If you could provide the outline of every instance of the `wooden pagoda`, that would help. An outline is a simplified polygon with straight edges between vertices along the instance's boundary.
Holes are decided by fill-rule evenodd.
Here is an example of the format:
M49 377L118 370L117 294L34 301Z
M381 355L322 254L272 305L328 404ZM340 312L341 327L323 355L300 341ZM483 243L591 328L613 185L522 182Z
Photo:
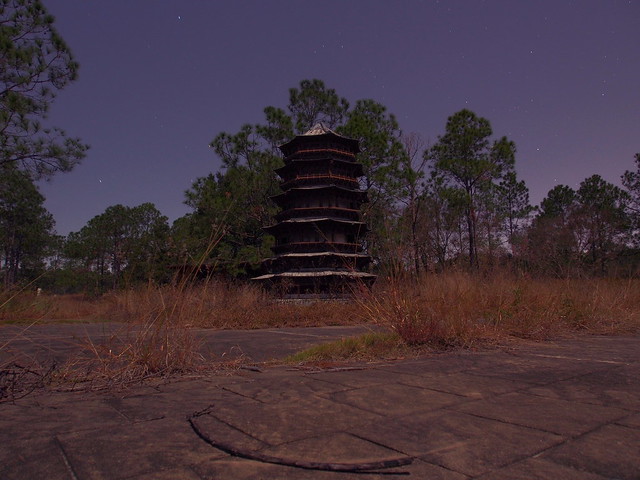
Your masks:
M361 221L360 210L362 203L367 201L367 193L360 189L358 178L363 175L362 165L355 160L359 150L358 141L339 135L322 124L317 124L307 132L280 146L284 159L284 166L275 171L281 177L281 193L271 198L282 209L275 217L276 223L264 229L275 237L274 256L264 261L263 266L268 273L254 279L277 286L285 298L326 297L340 297L350 294L359 284L370 285L375 280L375 276L365 271L371 259L363 249L362 237L367 231L365 223Z

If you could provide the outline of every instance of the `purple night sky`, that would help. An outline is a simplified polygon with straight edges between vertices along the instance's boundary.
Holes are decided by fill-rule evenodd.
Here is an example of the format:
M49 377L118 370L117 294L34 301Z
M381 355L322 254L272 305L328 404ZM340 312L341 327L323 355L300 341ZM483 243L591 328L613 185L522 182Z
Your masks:
M262 122L265 105L287 107L289 87L298 86L300 80L318 78L352 102L369 97L384 104L398 118L402 131L419 133L425 142L434 142L443 131L448 116L465 107L490 120L495 136L506 135L517 144L516 170L530 188L532 203L538 204L549 190L561 182L575 188L584 178L596 173L617 184L623 171L634 168L633 157L640 148L640 2L608 0L482 1L260 1L44 0L56 20L55 25L80 62L80 77L56 98L48 122L92 145L85 161L70 174L61 174L40 186L61 235L81 229L89 219L116 203L133 206L150 201L172 221L188 211L182 196L196 178L217 170L220 165L207 144L221 131L235 133L242 124Z

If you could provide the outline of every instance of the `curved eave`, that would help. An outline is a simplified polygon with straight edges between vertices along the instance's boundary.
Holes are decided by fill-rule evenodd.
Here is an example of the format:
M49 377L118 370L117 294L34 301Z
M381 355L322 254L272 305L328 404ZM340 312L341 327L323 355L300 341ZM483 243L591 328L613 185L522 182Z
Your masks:
M293 218L262 228L267 231L274 230L283 227L291 226L296 227L300 225L305 225L321 223L331 223L343 225L367 227L366 226L365 222L327 217L313 217L309 218Z
M360 279L376 279L376 275L364 272L350 271L321 271L319 272L286 272L275 274L267 274L252 278L252 280L272 280L278 278L317 278L336 277Z
M318 257L333 256L343 258L348 258L352 259L356 258L369 258L370 256L366 254L348 253L344 253L327 251L325 252L297 253L286 253L275 256L266 260L272 260L280 258L309 258Z

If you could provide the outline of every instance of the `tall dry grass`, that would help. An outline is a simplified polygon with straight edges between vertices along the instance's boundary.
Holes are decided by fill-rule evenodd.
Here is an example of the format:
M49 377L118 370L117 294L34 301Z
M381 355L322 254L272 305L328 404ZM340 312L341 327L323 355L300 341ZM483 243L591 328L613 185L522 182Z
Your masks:
M212 368L212 358L205 358L193 328L234 329L342 325L375 323L397 334L403 346L440 348L471 347L517 338L542 340L577 332L600 334L640 334L640 280L600 279L536 279L504 275L482 276L463 273L426 275L419 279L380 279L372 291L364 289L350 302L283 303L274 301L268 294L254 285L213 280L197 284L172 286L154 286L114 292L95 299L78 296L39 296L25 292L14 293L0 302L0 322L24 322L27 328L34 324L57 319L102 320L117 322L122 325L98 345L88 338L83 345L83 353L53 375L48 366L17 366L8 358L0 362L1 391L18 391L15 387L26 378L42 383L42 377L105 387L129 384L143 379ZM0 353L11 347L0 344Z
M116 292L108 296L104 301L110 303L109 318L116 321L138 322L150 316L161 314L167 316L174 324L189 327L224 329L253 329L257 328L344 325L361 323L363 319L356 304L348 303L330 302L296 303L278 302L267 292L255 285L212 280L207 282L186 286L171 286L155 287Z
M379 284L369 295L365 293L359 303L369 320L387 327L398 333L405 342L411 345L430 345L443 347L464 346L511 337L541 340L574 332L583 332L597 334L636 334L640 332L640 280L600 279L545 279L517 278L507 274L488 277L463 273L452 273L441 275L429 275L416 280L388 280Z
M92 388L110 388L128 385L150 377L157 377L221 367L214 351L210 358L203 355L200 342L192 327L220 329L237 329L355 324L361 322L356 305L331 302L307 304L277 303L261 289L254 285L212 280L200 283L144 287L112 292L97 298L88 298L77 295L69 296L51 296L22 292L11 297L11 304L6 303L1 311L0 323L21 323L27 329L37 324L60 321L113 321L110 333L98 343L89 337L78 341L77 352L66 365L58 366L50 381L78 384ZM16 375L17 371L48 371L49 365L38 365L36 359L23 367L15 367L10 358L0 363L0 379L26 379L25 375ZM24 382L11 380L11 391L24 390Z

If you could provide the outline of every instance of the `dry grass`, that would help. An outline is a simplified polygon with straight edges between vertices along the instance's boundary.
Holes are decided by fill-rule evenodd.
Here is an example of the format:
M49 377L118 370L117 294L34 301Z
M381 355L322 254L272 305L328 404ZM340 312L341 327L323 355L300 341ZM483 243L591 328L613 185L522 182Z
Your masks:
M329 302L316 302L305 304L276 302L270 296L257 286L248 284L231 284L218 281L211 281L206 283L187 287L177 287L169 286L126 291L114 293L104 300L111 303L109 318L120 321L135 321L148 316L150 312L167 316L177 324L192 327L223 329L249 329L279 327L301 327L335 325L346 325L362 323L363 319L357 305L351 303Z
M38 295L34 292L26 291L5 291L0 294L0 325L6 323L29 324L35 322L72 322L77 321L90 322L104 320L107 315L109 306L99 298L92 298L82 294L66 295Z
M365 294L360 304L370 320L394 330L408 345L430 345L436 347L467 347L512 337L540 340L575 332L598 334L636 334L640 332L640 280L592 279L566 280L518 278L507 276L482 277L460 273L426 276L417 281L389 281L379 284L372 294Z
M507 275L484 277L460 273L426 276L418 280L380 280L373 291L363 290L353 303L319 302L309 304L277 303L256 286L244 284L232 284L216 281L194 285L151 287L116 292L94 299L77 296L37 296L23 292L5 293L0 302L0 322L24 322L26 328L43 321L100 319L121 322L125 325L99 345L88 339L83 343L83 353L53 373L50 365L18 364L7 353L12 346L0 345L0 393L26 391L21 384L40 385L46 382L69 382L103 388L127 385L144 379L217 368L211 358L204 358L192 328L237 329L361 324L372 323L386 328L391 334L374 334L354 339L348 339L308 351L290 360L294 362L371 359L403 356L424 349L471 348L521 338L541 340L578 332L596 334L640 334L640 280L594 279L568 280L517 278Z

